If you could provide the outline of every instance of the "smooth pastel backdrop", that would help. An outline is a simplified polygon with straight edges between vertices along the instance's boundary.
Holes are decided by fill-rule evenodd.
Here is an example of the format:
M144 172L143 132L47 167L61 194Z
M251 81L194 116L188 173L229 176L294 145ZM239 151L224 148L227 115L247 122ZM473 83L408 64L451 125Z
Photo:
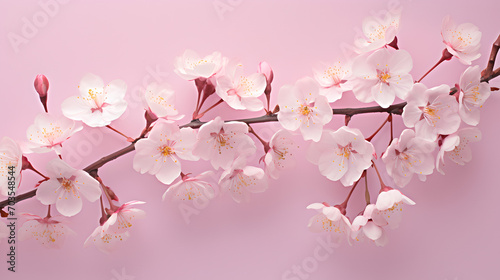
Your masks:
M17 273L7 272L5 251L7 247L5 240L0 245L0 279L128 279L118 277L124 272L138 280L155 279L409 279L499 279L498 265L500 246L497 202L500 196L498 178L500 98L495 92L482 109L480 127L484 139L473 146L473 161L464 167L448 164L445 176L435 173L424 184L415 178L403 191L418 203L407 210L400 228L389 232L390 243L383 249L367 243L352 247L344 243L321 261L314 261L316 249L324 256L328 251L317 248L326 236L310 233L305 225L314 212L305 208L309 203L326 201L332 204L341 202L349 190L321 176L316 166L306 161L303 149L297 155L297 169L284 172L279 180L272 181L268 192L253 196L249 204L237 204L227 195L217 198L202 209L161 202L161 196L167 188L153 177L136 173L132 167L133 154L126 155L100 169L103 180L116 191L122 202L140 200L148 202L142 207L148 217L135 223L130 238L117 252L107 255L93 247L83 248L83 242L97 225L99 210L97 203L84 203L83 211L68 222L77 235L69 238L61 250L47 250L33 240L18 243ZM414 62L413 75L416 80L438 60L444 47L440 36L441 20L449 14L459 23L470 22L478 26L483 33L480 59L474 62L484 68L492 43L500 33L499 1L266 1L262 0L168 1L99 1L67 0L52 7L49 16L40 4L50 0L34 1L0 1L0 135L24 141L26 129L41 110L33 85L35 74L45 74L50 81L49 109L53 114L60 114L60 104L66 98L77 93L77 85L85 73L92 72L106 80L123 79L128 85L128 111L113 126L132 136L137 136L144 126L139 87L155 80L170 83L177 93L179 109L188 116L192 113L195 100L195 86L173 74L173 59L189 47L203 55L216 50L229 57L240 57L251 74L262 60L268 61L275 71L273 105L280 87L312 73L311 68L316 62L344 59L354 39L360 31L362 20L369 15L379 15L392 4L403 9L398 45L412 54ZM123 138L104 129L86 129L67 142L63 156L76 167L81 168L107 154L127 145ZM424 80L426 85L455 84L466 67L454 59L443 64ZM385 119L383 114L356 116L350 123L368 135ZM225 119L257 116L262 113L241 113L224 106L206 116L206 121L218 114ZM17 211L44 215L47 209L35 199L18 203ZM363 186L355 191L347 214L352 218L363 209ZM9 36L22 35L27 21L38 25L17 48L9 41ZM19 193L30 190L39 178L33 173L25 172ZM185 172L200 172L209 168L209 163L201 162L182 162ZM260 124L253 127L266 139L280 127L276 124ZM55 154L29 155L34 165L41 170ZM385 128L374 140L380 154L389 139ZM348 93L335 107L362 106ZM302 275L285 274L295 266L307 266ZM336 116L328 127L336 130L343 122L343 117ZM378 184L370 170L370 182L373 200ZM400 117L395 116L395 131L398 135L403 129ZM299 137L295 138L302 148L308 147ZM186 218L181 213L181 208L193 214ZM500 86L496 79L490 84ZM257 164L258 154L252 161Z

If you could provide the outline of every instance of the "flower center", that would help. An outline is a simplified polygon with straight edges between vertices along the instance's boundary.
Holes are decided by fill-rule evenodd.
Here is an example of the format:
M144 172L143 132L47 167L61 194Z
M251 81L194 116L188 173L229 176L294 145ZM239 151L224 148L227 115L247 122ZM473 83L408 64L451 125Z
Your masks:
M194 61L188 62L188 67L192 69L193 69L198 66L208 63L209 61L205 59L199 59L198 61Z
M68 179L64 178L63 180L62 178L61 186L67 191L69 191L73 189L73 181L72 181Z
M301 105L299 109L299 113L304 116L308 116L309 115L313 112L310 108L309 106L305 105Z
M218 142L220 146L226 146L227 143L228 145L228 140L225 136L224 134L220 133L219 132L215 138L217 142Z
M328 67L324 72L323 78L327 79L330 78L333 82L335 84L340 84L341 81L339 77L342 73L342 69L340 67L334 66L332 67Z
M424 107L419 107L422 111L422 115L420 119L420 120L425 119L429 125L434 126L436 125L436 123L440 118L440 116L438 114L439 110L438 106L440 105L438 104L436 104L432 106L428 105Z
M339 151L339 155L341 155L347 159L348 160L353 152L356 152L352 150L352 145L351 143L347 144L349 145L343 146L338 145Z
M56 139L62 135L63 133L63 131L60 126L51 126L53 127L46 128L42 128L42 130L41 132L44 138L48 140L49 143L53 143L55 139Z
M286 155L288 154L288 151L286 149L282 150L278 150L280 149L273 148L273 152L277 155L278 155L278 160L284 160Z
M160 147L161 153L163 156L170 156L175 154L175 151L169 146L163 146L161 149Z
M369 36L372 42L385 38L385 33L389 26L381 25L379 25L374 31L369 34Z
M429 116L433 117L436 116L436 111L435 109L430 107L426 107L424 110L424 113L428 115Z
M385 83L386 84L390 83L388 81L391 77L391 76L388 71L380 71L377 75L381 82Z

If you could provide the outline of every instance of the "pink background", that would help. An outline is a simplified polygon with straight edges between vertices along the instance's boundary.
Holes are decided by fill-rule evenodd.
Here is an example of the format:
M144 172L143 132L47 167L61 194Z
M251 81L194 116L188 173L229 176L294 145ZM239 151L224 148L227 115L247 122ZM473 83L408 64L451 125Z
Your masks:
M14 274L6 271L5 240L0 245L0 279L112 279L123 270L137 279L279 279L295 265L308 267L307 279L497 279L500 244L497 202L500 195L498 178L500 98L494 93L482 110L480 127L484 139L473 147L473 161L464 167L448 164L446 177L435 173L424 183L415 179L403 191L418 204L406 210L400 229L389 231L390 243L382 249L366 242L357 246L341 245L314 267L311 261L323 235L311 234L305 226L314 212L305 208L309 203L325 201L339 204L349 190L321 176L317 167L306 161L303 150L297 156L298 168L283 173L280 179L272 182L268 192L253 196L249 204L235 204L228 195L216 198L185 221L177 204L163 203L160 198L166 188L153 177L136 173L132 167L132 153L99 169L103 180L115 190L122 201L143 200L147 218L137 222L128 241L117 252L107 255L93 247L83 248L83 243L97 225L99 211L97 203L84 203L83 212L68 221L77 235L69 238L61 250L46 250L33 240L18 244L18 272ZM387 9L388 1L253 1L247 0L185 1L94 1L72 0L58 6L58 10L44 22L42 7L35 1L0 1L0 56L1 136L9 136L17 140L25 140L25 131L41 108L33 88L35 74L44 73L50 80L49 111L60 115L60 104L66 98L77 93L77 85L85 73L92 72L108 81L118 78L128 83L128 111L113 126L132 136L138 136L144 124L142 106L138 100L139 87L153 80L149 69L161 69L157 80L170 83L177 93L179 109L188 116L193 112L195 98L195 87L173 73L173 59L188 47L204 54L217 50L227 57L240 57L251 73L263 59L271 64L275 72L273 105L279 88L311 73L311 67L316 61L344 59L341 46L351 45L366 16ZM498 1L392 1L404 9L398 45L412 54L414 61L413 75L416 80L437 61L443 48L440 35L441 20L449 14L458 22L472 22L483 32L481 58L475 62L484 68L492 43L499 34ZM68 141L63 155L76 167L82 168L101 157L127 145L121 137L106 130L86 128L84 132ZM429 86L456 83L465 66L454 59L441 66L423 81ZM39 22L38 30L15 52L8 39L10 31L21 36L25 18L32 22L34 15ZM386 116L377 114L355 117L350 124L361 129L367 137ZM47 207L33 199L18 204L18 211L44 215ZM363 209L363 187L355 191L347 214L352 217ZM238 113L223 105L217 113L227 120L261 113ZM55 154L29 155L34 165L41 170ZM38 178L34 173L25 172L20 192L30 190ZM196 173L208 169L210 164L183 162L183 170ZM263 124L253 126L267 140L278 124ZM346 94L336 107L361 106L350 94ZM373 139L380 155L389 138L386 133ZM232 9L219 16L214 8L217 3L230 3ZM343 117L336 116L328 127L335 129L343 123ZM401 118L395 117L395 134L403 130ZM370 179L373 199L379 184ZM490 83L499 87L499 80ZM297 138L302 147L308 146Z

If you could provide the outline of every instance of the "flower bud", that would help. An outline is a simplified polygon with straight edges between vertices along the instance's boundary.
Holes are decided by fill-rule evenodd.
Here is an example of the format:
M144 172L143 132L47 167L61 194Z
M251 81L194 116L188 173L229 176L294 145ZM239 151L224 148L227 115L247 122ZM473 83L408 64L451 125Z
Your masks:
M49 85L48 79L43 75L39 74L41 75L37 75L35 79L34 84L35 89L39 95L40 99L41 102L44 107L45 111L48 112L47 105L47 97Z
M34 82L34 86L37 92L40 96L41 97L46 97L48 90L49 86L49 82L45 75L37 75Z
M266 78L268 84L272 83L274 76L272 69L268 63L264 61L259 63L258 72L263 74L267 77Z
M270 96L272 88L271 86L274 76L272 69L268 63L264 61L260 62L258 68L258 72L264 74L266 78L267 84L266 88L264 92L267 100L267 108L266 113L270 114L269 108L270 104Z

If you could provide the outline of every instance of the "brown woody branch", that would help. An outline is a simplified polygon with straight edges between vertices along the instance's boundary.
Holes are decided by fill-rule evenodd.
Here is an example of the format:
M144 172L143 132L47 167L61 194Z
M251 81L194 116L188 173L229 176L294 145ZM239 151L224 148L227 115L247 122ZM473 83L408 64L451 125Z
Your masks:
M500 48L500 35L499 35L496 41L493 43L492 48L489 59L487 65L482 74L483 77L491 76L494 66L497 54Z

